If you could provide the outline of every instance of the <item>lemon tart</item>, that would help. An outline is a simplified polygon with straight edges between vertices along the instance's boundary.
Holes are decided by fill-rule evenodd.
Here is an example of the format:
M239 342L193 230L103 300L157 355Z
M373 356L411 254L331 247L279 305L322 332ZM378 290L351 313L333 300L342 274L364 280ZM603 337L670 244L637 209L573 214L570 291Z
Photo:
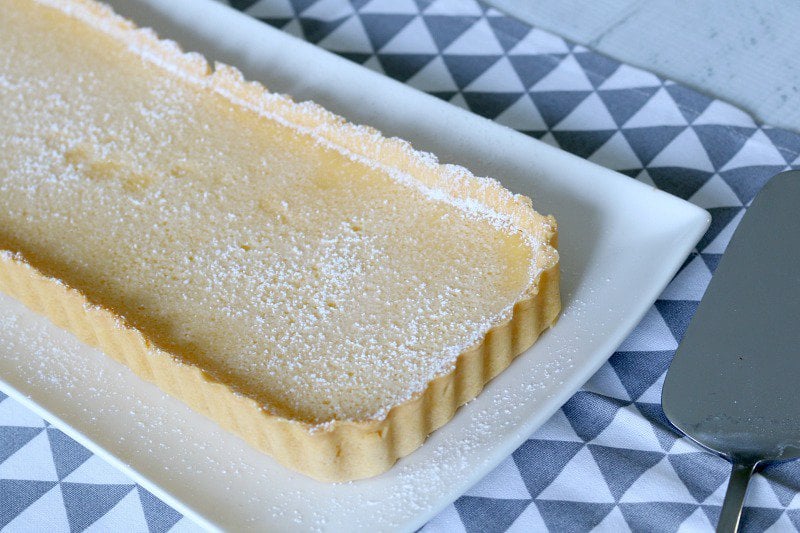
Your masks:
M0 128L4 144L0 164L0 288L61 325L289 467L324 481L350 480L379 474L418 446L555 321L559 311L557 232L555 219L535 213L528 198L510 193L495 180L478 177L367 127L354 125L310 102L298 103L245 80L235 68L208 62L115 15L107 6L87 0L5 0L0 7Z

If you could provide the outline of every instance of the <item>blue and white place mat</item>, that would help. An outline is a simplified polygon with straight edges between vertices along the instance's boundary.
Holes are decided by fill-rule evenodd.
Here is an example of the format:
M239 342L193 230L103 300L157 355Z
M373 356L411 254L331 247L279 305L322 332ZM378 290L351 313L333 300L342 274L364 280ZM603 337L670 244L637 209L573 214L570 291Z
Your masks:
M728 474L728 463L702 451L670 430L658 403L665 371L730 238L747 205L770 176L787 168L800 168L800 134L756 124L745 112L692 90L608 58L506 16L473 0L230 0L232 6L277 27L436 96L681 197L709 210L714 220L706 234L642 322L602 369L544 426L488 476L423 528L423 532L551 531L710 531L717 520ZM193 524L62 433L0 393L0 527L5 531L174 531L195 529ZM771 466L753 480L743 518L743 531L800 531L800 461Z

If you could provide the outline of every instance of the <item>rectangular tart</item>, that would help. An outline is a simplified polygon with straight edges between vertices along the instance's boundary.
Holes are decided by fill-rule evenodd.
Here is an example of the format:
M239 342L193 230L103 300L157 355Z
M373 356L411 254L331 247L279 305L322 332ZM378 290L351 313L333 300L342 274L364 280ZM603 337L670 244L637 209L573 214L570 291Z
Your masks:
M208 61L135 26L93 0L4 0L0 5L0 230L0 288L239 436L288 467L320 480L343 481L378 475L417 447L555 322L560 309L556 221L533 211L529 198L511 193L494 180L478 177L368 127L354 125L310 102L298 103L245 80L235 68Z

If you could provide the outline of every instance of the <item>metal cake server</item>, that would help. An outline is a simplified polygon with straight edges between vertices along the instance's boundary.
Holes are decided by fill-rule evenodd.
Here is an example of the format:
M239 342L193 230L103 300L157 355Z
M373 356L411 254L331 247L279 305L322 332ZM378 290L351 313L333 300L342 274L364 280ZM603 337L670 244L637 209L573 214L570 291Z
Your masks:
M778 174L768 182L753 202L736 231L685 334L667 374L662 393L663 410L671 423L690 438L733 463L731 477L716 531L733 532L737 530L748 483L755 469L766 461L782 461L800 457L800 171Z

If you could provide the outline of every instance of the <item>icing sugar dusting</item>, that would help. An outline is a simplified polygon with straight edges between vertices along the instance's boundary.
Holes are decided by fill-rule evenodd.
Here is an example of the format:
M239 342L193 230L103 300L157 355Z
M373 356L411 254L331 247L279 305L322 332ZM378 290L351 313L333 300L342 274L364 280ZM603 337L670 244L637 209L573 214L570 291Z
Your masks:
M84 70L61 72L53 66L68 61L42 43L37 55L45 62L38 80L0 62L0 80L19 91L0 95L0 121L14 150L0 188L6 213L0 219L13 235L27 235L38 253L46 253L88 297L120 310L131 323L176 353L183 354L280 415L302 418L324 430L332 419L382 419L390 409L423 390L434 377L452 370L457 355L481 340L490 328L507 319L541 271L532 258L543 245L519 224L517 212L493 209L489 203L427 182L368 155L374 146L411 157L422 171L437 169L456 185L488 195L495 193L517 208L522 201L500 190L493 181L473 178L457 167L439 167L435 159L367 128L340 124L314 104L298 104L241 81L235 72L222 66L211 76L202 57L182 55L175 45L154 44L151 33L138 30L126 49L105 49L114 66L94 71L90 66L102 60L90 50L82 50ZM249 129L236 123L253 117L238 118L244 108L267 118ZM108 21L101 29L113 35L131 28ZM12 126L19 115L29 117L26 132ZM24 96L46 93L41 105L34 106ZM137 79L124 79L124 68L140 68Z

